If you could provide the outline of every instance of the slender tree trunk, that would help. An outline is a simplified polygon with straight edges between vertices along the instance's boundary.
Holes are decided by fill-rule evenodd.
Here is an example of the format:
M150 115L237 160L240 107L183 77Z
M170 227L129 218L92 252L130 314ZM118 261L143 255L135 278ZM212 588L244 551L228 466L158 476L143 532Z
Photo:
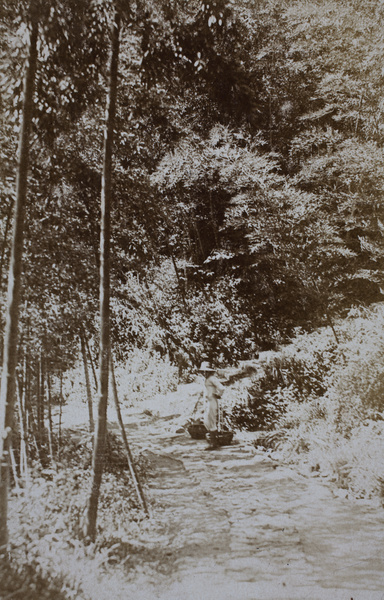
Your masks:
M203 261L204 261L206 257L205 254L201 238L199 230L196 222L194 218L192 218L192 224L196 234L199 245L199 248L201 253L201 257Z
M189 292L188 291L188 282L187 265L187 258L186 254L185 249L184 247L184 285L185 293Z
M219 239L218 234L217 225L214 212L212 198L212 193L210 190L209 195L210 212L212 228L214 233L216 247L219 248Z
M9 477L9 450L11 446L11 433L13 426L14 400L15 390L15 375L17 356L17 345L21 283L25 209L27 193L27 188L29 153L29 141L32 118L33 100L33 92L37 60L37 41L38 29L37 20L33 17L31 30L28 61L25 72L22 122L19 141L17 174L16 179L16 197L8 283L8 294L4 343L4 350L0 397L0 548L6 546L8 541L7 516Z
M13 449L10 445L9 451L13 477L17 494L19 495L20 493L20 489L19 480L17 472L17 467Z
M113 136L117 94L118 63L119 49L120 17L116 12L112 36L109 88L106 116L106 123L104 143L104 156L102 182L101 203L100 263L100 345L99 368L99 392L98 415L94 445L92 465L92 486L87 508L86 521L86 536L92 540L95 540L99 495L104 465L105 443L107 424L107 412L109 373L110 334L109 313L110 285L110 221L112 158Z
M171 247L167 244L167 250L171 257L172 262L177 280L178 284L178 288L182 299L185 310L188 311L189 309L185 293L185 287L181 279L179 271L173 251Z
M31 383L30 362L29 349L29 345L27 342L25 349L25 396L24 400L25 412L27 416L31 404L30 400L31 396ZM26 431L28 434L28 427Z
M27 437L26 433L27 429L27 423L25 406L26 390L26 361L25 359L24 368L24 377L22 382L20 378L18 378L17 383L18 391L17 395L18 403L19 416L20 432L20 459L19 463L20 475L22 477L27 477Z
M2 243L0 257L0 289L1 287L5 257L8 235L11 224L12 219L13 207L13 203L14 202L10 201L8 209L5 229L4 236Z
M45 381L44 362L42 357L37 362L36 387L37 418L37 441L40 459L43 467L47 466L46 436L45 423Z
M93 405L91 388L88 369L86 348L83 331L80 335L81 350L83 362L86 390L88 407L89 415L89 425L91 434L94 430Z
M42 408L41 385L41 362L38 360L36 360L36 411L37 433L37 441L39 449L41 452L43 435L42 428Z
M57 449L59 460L61 456L62 438L62 397L60 397L59 412L58 434L58 449Z
M30 400L31 394L30 387L30 364L29 351L29 347L27 344L26 348L25 361L25 389L24 402L25 424L25 441L26 445L25 450L25 466L27 479L28 481L28 469L29 447L29 438L31 430L30 415L30 410L31 404Z
M110 363L112 382L113 395L118 421L121 431L123 440L127 455L127 460L131 476L136 492L139 502L146 513L149 514L148 508L141 484L138 477L133 458L129 445L125 430L120 408L118 396L117 387L114 370L112 354L110 358Z
M51 381L50 373L48 369L46 374L47 388L47 405L48 427L48 435L49 451L51 459L52 465L54 462L53 437L52 409Z
M340 344L339 339L334 326L333 321L329 312L326 310L325 312L327 320L330 326L334 336L337 344Z
M89 345L87 337L84 332L84 339L90 363L94 381L95 388L96 392L98 388L97 377L96 372L92 355Z
M37 439L38 435L37 431L38 429L35 418L31 409L28 413L29 417L29 423L31 439L35 449L36 455L36 456L40 461L42 465L43 463L43 458L42 460L41 450L38 444Z
M60 370L60 383L59 406L59 412L58 433L57 456L59 460L61 456L62 438L62 407L64 403L63 400L63 376L61 368Z

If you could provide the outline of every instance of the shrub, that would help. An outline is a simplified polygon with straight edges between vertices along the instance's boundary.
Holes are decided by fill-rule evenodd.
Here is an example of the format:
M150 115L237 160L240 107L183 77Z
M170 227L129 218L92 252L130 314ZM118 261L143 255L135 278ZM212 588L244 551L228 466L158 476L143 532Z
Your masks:
M136 406L143 401L176 389L178 382L178 370L176 366L172 364L167 356L162 357L159 353L149 348L135 348L130 353L124 363L116 367L116 379L120 398L126 402L128 406Z
M291 462L304 469L319 473L332 479L337 485L356 497L384 497L383 471L384 467L384 402L381 392L383 383L384 333L382 328L384 305L379 304L369 309L353 309L346 318L337 322L338 347L332 347L330 330L323 330L297 338L284 352L309 355L311 348L313 359L319 361L320 369L316 372L323 375L319 386L306 384L304 398L297 393L286 405L274 425L274 430L259 433L254 443L276 451L284 461ZM327 390L321 395L317 396L323 385Z
M326 382L328 371L328 356L320 352L316 352L312 356L308 354L300 358L283 354L277 355L269 362L264 365L262 374L257 377L249 388L247 402L234 405L231 412L232 423L237 427L250 430L271 429L285 412L288 405L295 401L304 401L322 396L326 390Z

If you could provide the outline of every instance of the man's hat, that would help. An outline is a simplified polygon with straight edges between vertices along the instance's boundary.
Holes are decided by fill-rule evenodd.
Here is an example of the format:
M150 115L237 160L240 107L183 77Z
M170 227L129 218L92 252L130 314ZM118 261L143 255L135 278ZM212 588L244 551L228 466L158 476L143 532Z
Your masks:
M201 364L199 371L202 372L215 372L215 369L211 367L210 363L207 361L203 361Z

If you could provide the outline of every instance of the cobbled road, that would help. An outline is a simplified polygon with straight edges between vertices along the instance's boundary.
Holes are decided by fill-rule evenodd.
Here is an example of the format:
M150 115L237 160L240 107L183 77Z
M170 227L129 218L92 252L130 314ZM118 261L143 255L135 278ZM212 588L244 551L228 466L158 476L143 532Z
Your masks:
M147 540L127 564L127 600L384 600L384 509L369 503L340 497L330 483L318 477L305 477L278 463L246 443L237 443L209 452L205 452L206 442L192 440L187 433L172 434L172 420L137 414L126 422L126 429L133 451L145 456L149 465L149 475L146 485L146 495L151 508L151 517L156 535L149 545Z

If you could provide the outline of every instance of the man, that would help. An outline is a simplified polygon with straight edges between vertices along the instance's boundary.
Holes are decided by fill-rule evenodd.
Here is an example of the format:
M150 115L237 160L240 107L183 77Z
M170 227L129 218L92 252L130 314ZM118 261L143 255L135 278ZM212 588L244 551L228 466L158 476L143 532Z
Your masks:
M218 447L217 439L217 435L219 412L219 400L223 394L224 390L224 387L215 375L215 369L213 369L207 361L203 361L199 370L205 378L205 399L204 424L208 432L206 436L209 444L206 450L211 450Z

